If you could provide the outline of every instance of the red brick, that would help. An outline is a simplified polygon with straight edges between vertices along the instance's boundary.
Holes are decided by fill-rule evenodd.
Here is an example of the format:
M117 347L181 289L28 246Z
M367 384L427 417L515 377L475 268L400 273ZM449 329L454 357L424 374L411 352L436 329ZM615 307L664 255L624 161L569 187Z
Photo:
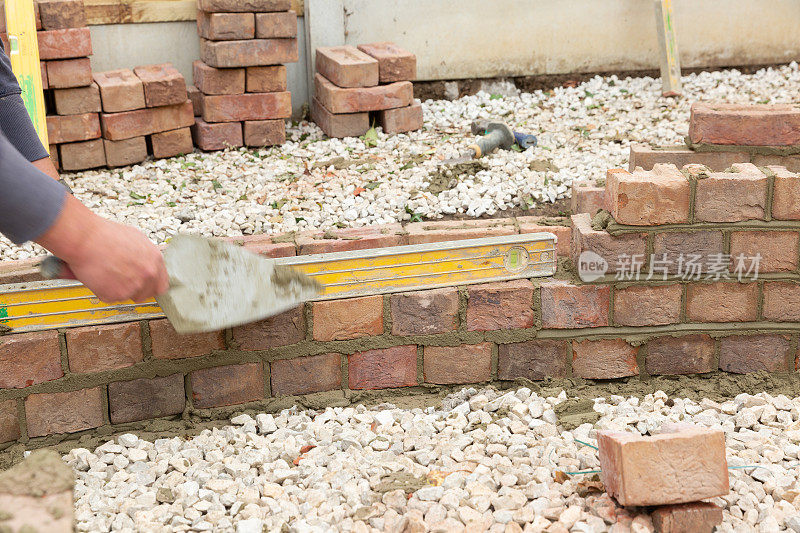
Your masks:
M167 158L192 153L194 148L193 147L191 129L188 127L155 134L151 136L152 151L155 158Z
M800 111L792 104L770 104L764 105L712 103L697 102L692 105L689 132L689 139L696 144L736 145L745 146L784 146L800 144Z
M320 104L316 98L312 98L311 111L311 118L322 130L327 136L333 138L356 137L363 135L370 129L369 113L365 112L361 113L333 114Z
M670 336L660 337L650 340L647 345L646 367L648 374L659 375L672 375L691 374L712 372L716 370L714 358L715 352L715 341L710 336L703 334L676 337Z
M60 169L60 165L58 149L57 145L50 144L48 148L50 158L54 166L57 170Z
M484 331L509 329L530 328L534 325L533 295L534 291L533 284L528 280L516 280L514 281L483 284L468 287L468 300L466 316L466 326L468 331Z
M754 335L744 336L734 335L720 339L719 368L724 371L736 373L746 373L759 371L776 372L785 372L793 369L793 360L791 348L791 341L789 336L779 335Z
M455 220L449 221L425 222L412 223L405 226L408 234L409 244L420 244L490 237L511 235L516 234L516 228L512 218L498 219Z
M604 230L592 230L590 216L585 213L572 216L572 260L575 265L580 265L580 255L584 252L593 252L603 258L608 264L607 275L622 271L630 274L630 259L637 256L643 261L645 257L646 245L646 235L638 233L613 236ZM629 263L623 263L626 257Z
M411 82L399 82L373 87L351 88L339 88L319 74L315 74L315 98L327 109L333 113L355 113L369 111L375 111L411 105L413 101L413 87Z
M93 77L100 90L103 109L106 113L114 113L145 108L143 82L129 69L120 69L106 72L94 73Z
M194 144L202 150L221 150L232 147L239 147L243 146L243 141L242 124L238 122L222 123L207 123L198 117L195 124L191 127Z
M106 162L104 145L102 139L98 139L87 141L63 144L59 145L59 157L62 170L68 171L73 170L86 170L106 166Z
M317 47L316 52L316 70L323 77L338 87L348 88L367 87L377 86L379 78L379 68L377 60L359 50L355 46L346 45L330 47Z
M423 364L424 382L438 384L456 384L484 382L491 380L491 368L492 346L491 342L474 345L446 346L428 346L424 347Z
M713 256L720 257L723 252L723 235L721 231L693 231L691 232L667 232L659 233L654 236L654 257L659 261L666 259L666 270L671 273L690 274L695 265L705 271L709 262L714 261ZM664 272L654 268L654 275L660 275Z
M438 334L453 331L458 328L459 296L457 288L441 288L437 289L394 294L390 296L392 324L392 334L401 336Z
M170 63L154 65L134 67L134 74L142 81L145 95L145 102L147 107L158 107L185 103L188 98L185 79L181 73Z
M620 169L608 170L606 182L606 204L615 221L621 224L643 226L683 223L690 222L690 185L688 180L674 165L656 165L652 171L637 171L632 174Z
M265 257L274 258L295 256L295 245L291 242L280 242L274 243L272 237L268 235L260 234L258 235L249 235L232 239L232 241L241 245L247 250Z
M273 92L282 92L287 90L287 71L285 65L278 65L274 66L259 66L246 68L246 89L248 93Z
M417 385L417 348L414 344L389 348L370 350L353 354L348 356L349 388L354 390L392 388L413 386Z
M689 164L698 164L709 168L715 172L722 172L729 168L736 163L750 163L750 155L745 152L729 152L725 151L707 152L699 152L689 149L684 146L672 146L653 148L646 145L632 144L630 149L629 164L629 172L633 172L638 166L645 170L652 170L656 164L673 164L679 169Z
M588 213L592 217L599 209L606 209L605 200L605 187L596 186L594 181L573 181L571 189L571 210L572 214Z
M0 402L0 443L10 442L19 439L21 435L17 409L17 401L13 399Z
M188 85L187 88L187 94L189 98L192 103L194 115L197 117L202 115L202 93L193 85Z
M781 322L800 322L800 284L789 282L766 282L763 286L763 316L765 320Z
M753 154L751 157L750 162L759 167L782 167L792 173L800 172L800 156L796 155L769 155Z
M422 129L423 125L423 112L421 104L417 99L410 106L378 111L378 122L386 134L394 134L407 132Z
M57 379L63 376L58 333L54 330L48 331L5 336L0 338L0 388L4 389L15 388L22 388Z
M585 379L615 379L639 374L636 359L640 347L632 346L622 339L602 339L598 340L573 341L573 360L572 365L573 375Z
M416 79L416 56L409 52L390 42L381 42L377 43L364 44L357 46L360 50L373 57L378 60L379 64L380 78L380 83L389 83L401 81L410 81Z
M261 39L284 38L295 38L298 32L297 17L295 11L285 11L287 12L259 13L256 14L256 38Z
M46 65L48 84L50 89L81 87L91 85L93 80L90 59L88 58L79 58L75 59L57 60L44 62L41 64Z
M55 30L69 28L80 28L86 26L86 19L83 0L37 0L37 4L42 28L46 30Z
M147 157L147 145L145 137L134 137L134 138L117 141L103 140L106 157L106 163L110 168L130 165L144 161Z
M313 302L313 339L320 341L345 340L369 336L375 336L383 333L383 296L378 295L347 299Z
M219 68L243 67L273 65L297 62L299 56L297 39L260 39L229 41L212 41L201 39L200 48L201 59L208 65Z
M371 249L385 247L398 246L404 244L402 224L389 224L381 226L367 226L358 228L332 229L325 232L315 232L303 233L297 236L296 241L300 255Z
M771 166L768 169L775 174L772 205L771 213L773 218L780 220L800 220L800 176L793 172L789 172L785 167Z
M251 121L273 119L283 119L291 117L291 97L289 92L281 92L277 93L262 93L234 95L225 95L203 96L203 119L207 122L226 122Z
M566 281L548 281L541 285L542 327L562 329L605 326L609 325L610 288L606 286L594 285L574 285Z
M740 262L745 271L750 267L754 257L760 253L758 268L758 273L771 272L790 272L796 270L798 266L798 238L800 234L796 231L741 231L739 232L732 232L730 244L731 262L730 268L732 272Z
M245 146L254 147L273 146L282 144L286 141L285 124L283 119L275 120L245 121L243 124L243 138Z
M239 404L258 400L264 398L264 371L261 363L246 363L244 364L223 366L203 369L195 371L190 374L193 403L195 408L205 408Z
M110 420L112 424L126 423L158 418L183 413L186 404L184 378L183 374L174 374L169 376L150 379L145 378L111 383L108 385Z
M109 114L105 113L101 114L101 124L104 138L112 140L119 140L192 126L195 122L192 103L187 99L183 104L152 108Z
M341 388L341 367L342 355L335 353L327 353L313 356L276 360L271 363L271 386L272 394L276 396L286 396L306 394L327 391Z
M42 85L43 90L48 90L49 86L47 74L47 65L46 67L47 62L43 61L40 64L40 74Z
M198 10L197 17L197 22L198 34L203 38L216 41L229 40L254 39L255 35L255 15L252 13L209 13Z
M692 502L683 504L658 507L651 514L656 533L712 533L717 525L721 524L723 520L723 512L721 507L709 502Z
M304 314L304 308L301 306L264 320L240 326L234 327L232 331L234 341L239 344L242 350L265 350L297 343L305 339L306 324Z
M178 359L196 357L209 354L216 350L224 350L223 332L214 332L184 335L178 334L167 319L151 320L149 324L152 354L155 359Z
M680 322L682 287L678 284L671 285L647 286L632 286L615 290L614 300L614 321L616 325L629 326L652 326L672 324Z
M143 357L140 328L138 322L82 327L67 330L66 339L70 370L75 373L97 372L128 367L142 361Z
M607 492L622 505L643 506L685 503L728 494L729 486L724 433L717 429L708 429L691 426L684 426L679 429L651 436L643 436L633 433L598 432L599 458L602 472L601 477Z
M742 322L757 320L758 288L757 283L716 282L714 283L694 283L687 286L686 316L689 321L696 322Z
M698 180L697 184L695 206L695 221L700 222L735 222L739 221L764 218L767 192L767 177L751 163L732 165L735 172L721 173L712 173L707 177Z
M85 57L92 55L92 44L90 31L88 27L82 27L80 28L69 28L37 32L38 43L40 60L64 59Z
M234 94L243 94L245 91L245 69L241 68L223 69L218 69L207 65L201 61L198 60L193 62L193 78L195 86L203 93L207 95Z
M198 9L210 12L262 12L285 11L289 10L291 6L290 0L198 0Z
M539 233L543 232L555 234L557 240L556 245L557 255L563 257L570 257L572 230L570 226L570 219L566 218L558 218L539 216L523 216L516 219L520 234Z
M521 378L532 380L542 380L549 377L566 377L569 368L566 349L567 345L565 341L540 339L523 342L499 345L498 370L498 379L505 380L514 380Z
M49 142L53 144L59 144L100 138L101 134L101 130L99 117L97 113L88 113L81 115L59 116L52 115L47 117L48 135Z
M54 434L71 433L98 427L104 424L104 407L103 402L104 394L102 386L93 388L66 392L32 394L25 399L25 408L27 424L27 433L30 438Z

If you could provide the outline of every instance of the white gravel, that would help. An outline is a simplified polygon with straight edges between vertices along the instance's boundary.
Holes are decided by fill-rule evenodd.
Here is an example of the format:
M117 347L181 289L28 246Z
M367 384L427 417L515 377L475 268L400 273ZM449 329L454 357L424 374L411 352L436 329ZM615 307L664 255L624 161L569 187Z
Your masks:
M733 69L683 77L685 97L678 99L660 97L660 79L597 77L574 88L558 88L549 93L538 92L504 96L482 93L452 101L428 101L424 103L424 130L406 135L387 136L380 132L374 147L357 138L322 140L321 130L307 121L288 129L288 143L272 149L210 153L150 162L125 169L94 171L65 176L79 199L104 216L142 228L154 241L162 242L178 231L224 236L390 223L411 218L413 213L433 218L446 214L491 215L516 206L527 206L568 196L571 180L602 177L607 169L627 164L630 143L679 144L688 131L689 106L696 100L739 102L790 102L795 100L800 71L796 63L746 76ZM500 118L519 130L539 135L539 146L523 152L502 151L484 158L490 168L461 180L457 187L435 195L425 190L440 159L454 157L468 144L470 122L477 118ZM0 259L20 259L41 253L31 245L16 249L0 238ZM311 167L336 156L362 162L345 169ZM550 160L560 171L533 171L528 166L536 160Z
M194 438L163 438L150 443L128 433L95 449L73 449L64 459L77 471L76 514L79 531L183 531L260 532L387 531L394 532L453 531L648 532L654 527L643 510L618 508L606 494L592 490L591 474L578 474L554 481L555 471L574 472L597 469L596 450L577 441L593 444L597 428L650 433L666 422L688 422L725 431L729 466L759 466L730 470L732 490L728 496L712 500L724 508L724 523L718 531L800 531L800 493L797 488L800 433L800 398L741 395L725 403L684 401L659 392L641 398L613 396L594 400L594 410L602 415L598 421L566 432L558 423L554 407L567 398L566 392L545 399L522 387L501 395L493 390L466 389L445 399L441 408L399 409L388 403L369 409L362 406L311 411L285 410L279 414L239 415L231 418L232 426L204 431ZM418 482L409 498L402 488L386 486L387 476Z

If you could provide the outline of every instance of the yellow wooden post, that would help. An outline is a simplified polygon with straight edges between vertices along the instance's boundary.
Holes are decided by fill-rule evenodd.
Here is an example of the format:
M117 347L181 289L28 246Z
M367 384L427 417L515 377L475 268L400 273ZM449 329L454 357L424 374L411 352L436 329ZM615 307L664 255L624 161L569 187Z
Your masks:
M660 63L662 82L662 95L667 96L677 96L682 93L681 72L671 0L655 0L655 10L659 45Z

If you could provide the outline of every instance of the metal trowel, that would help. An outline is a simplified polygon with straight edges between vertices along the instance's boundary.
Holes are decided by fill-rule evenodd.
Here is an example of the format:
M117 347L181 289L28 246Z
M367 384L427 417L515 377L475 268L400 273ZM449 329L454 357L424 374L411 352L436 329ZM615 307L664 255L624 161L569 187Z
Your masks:
M228 242L187 235L179 235L171 239L163 254L170 282L169 290L155 299L177 332L181 334L214 331L263 319L291 309L317 296L322 291L322 285L304 274L290 267L278 265L272 260L264 258ZM45 259L40 267L43 276L50 279L58 277L64 265L59 259L51 256Z

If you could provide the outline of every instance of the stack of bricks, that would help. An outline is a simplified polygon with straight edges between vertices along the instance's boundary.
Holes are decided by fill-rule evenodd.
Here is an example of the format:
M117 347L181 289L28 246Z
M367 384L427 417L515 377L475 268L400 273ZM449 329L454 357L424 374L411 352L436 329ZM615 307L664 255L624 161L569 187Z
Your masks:
M198 118L193 129L194 143L203 150L217 150L244 145L254 147L282 144L285 140L285 119L292 117L291 96L287 89L287 73L284 64L298 61L297 24L296 14L290 10L290 0L198 0L197 26L201 41L201 61L194 62L193 71L195 88L189 88Z
M413 87L411 80L416 79L416 57L392 43L375 43L355 47L351 46L321 47L316 49L315 95L311 107L312 118L328 136L338 138L363 135L370 129L370 112L375 113L378 123L387 134L406 132L421 129L423 122L421 102L413 100Z

